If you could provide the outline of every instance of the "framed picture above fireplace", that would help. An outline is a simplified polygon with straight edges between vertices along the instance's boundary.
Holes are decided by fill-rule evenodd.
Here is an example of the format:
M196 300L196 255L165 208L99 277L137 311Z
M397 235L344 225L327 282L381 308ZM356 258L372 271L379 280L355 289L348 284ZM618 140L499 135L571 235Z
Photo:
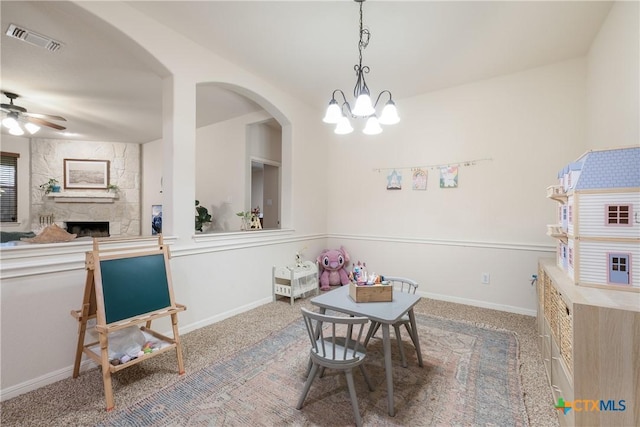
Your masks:
M110 162L107 160L92 160L70 159L64 159L64 189L107 189L109 184L109 168Z

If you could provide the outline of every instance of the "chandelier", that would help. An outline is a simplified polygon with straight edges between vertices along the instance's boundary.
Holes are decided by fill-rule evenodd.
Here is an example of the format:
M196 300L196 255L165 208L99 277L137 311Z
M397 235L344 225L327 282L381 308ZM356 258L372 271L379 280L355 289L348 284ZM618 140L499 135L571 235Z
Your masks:
M368 28L363 28L363 4L365 0L353 0L359 4L360 17L359 24L359 41L358 45L359 55L359 63L354 66L356 74L356 83L352 94L356 100L353 109L347 100L343 91L339 89L333 91L332 98L327 109L323 122L337 125L334 131L337 134L350 134L353 130L349 118L367 118L366 124L363 133L370 135L382 133L382 125L392 125L400 121L391 92L384 89L378 96L374 104L372 102L369 89L365 80L365 74L370 72L369 66L362 66L362 51L367 47L371 34ZM389 97L378 119L376 112L376 106L385 93ZM342 104L337 103L336 94L341 94Z

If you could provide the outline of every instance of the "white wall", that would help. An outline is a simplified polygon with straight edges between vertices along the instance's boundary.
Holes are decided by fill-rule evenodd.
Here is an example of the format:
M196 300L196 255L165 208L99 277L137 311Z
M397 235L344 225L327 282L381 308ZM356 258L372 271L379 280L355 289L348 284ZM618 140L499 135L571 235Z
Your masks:
M555 203L546 199L546 186L555 184L558 170L585 151L586 106L586 60L576 59L396 102L403 121L376 137L359 136L335 137L329 143L332 160L329 164L327 179L330 191L327 214L334 247L344 243L354 259L366 261L369 269L384 274L409 275L423 284L421 291L443 298L472 301L476 304L534 314L535 296L528 280L537 272L536 259L541 256L554 256L555 242L546 235L546 224L555 223ZM411 167L460 163L458 189L440 189L438 168L428 168L427 191L413 191L410 184ZM403 173L403 190L386 190L386 176L394 167ZM491 275L490 285L480 285L480 276L485 272ZM465 160L492 158L464 167ZM375 168L389 168L379 173Z
M635 0L615 3L588 52L588 122L587 145L588 149L610 148L640 144L640 3Z
M31 184L30 169L30 154L29 139L10 135L2 134L0 141L0 150L5 152L18 153L20 156L17 163L18 171L17 179L19 188L18 196L18 223L0 223L1 229L5 231L31 231L29 189Z

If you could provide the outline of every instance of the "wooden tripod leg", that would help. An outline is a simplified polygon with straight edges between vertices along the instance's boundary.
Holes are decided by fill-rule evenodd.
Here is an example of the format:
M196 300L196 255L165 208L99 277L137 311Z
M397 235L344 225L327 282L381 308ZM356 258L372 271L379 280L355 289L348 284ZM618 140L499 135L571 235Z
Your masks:
M90 314L95 314L95 285L93 271L91 270L87 270L87 275L85 283L85 288L83 298L83 304L79 319L78 334L78 339L75 358L73 374L73 378L77 378L79 375L81 361L84 348L87 322ZM92 308L93 308L94 313L90 313ZM72 315L76 314L74 311Z
M178 327L178 320L177 313L173 313L171 316L172 327L173 331L173 335L176 346L176 353L178 365L179 375L183 375L185 372L180 339Z
M84 344L85 340L87 319L89 310L89 303L84 303L81 313L81 318L79 319L78 334L78 339L75 358L73 373L73 378L77 378L79 375L82 356L84 348Z
M99 333L101 353L101 362L103 381L105 394L106 406L106 410L109 411L113 409L115 405L113 397L112 385L110 368L110 364L108 354L108 341L107 332L101 331Z

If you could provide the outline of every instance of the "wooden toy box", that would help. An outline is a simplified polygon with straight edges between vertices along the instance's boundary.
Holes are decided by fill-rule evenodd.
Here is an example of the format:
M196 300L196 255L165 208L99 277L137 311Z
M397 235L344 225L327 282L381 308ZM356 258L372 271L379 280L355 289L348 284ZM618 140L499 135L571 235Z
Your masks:
M393 285L384 285L380 284L359 286L352 282L349 285L349 296L356 302L389 302L393 300Z

